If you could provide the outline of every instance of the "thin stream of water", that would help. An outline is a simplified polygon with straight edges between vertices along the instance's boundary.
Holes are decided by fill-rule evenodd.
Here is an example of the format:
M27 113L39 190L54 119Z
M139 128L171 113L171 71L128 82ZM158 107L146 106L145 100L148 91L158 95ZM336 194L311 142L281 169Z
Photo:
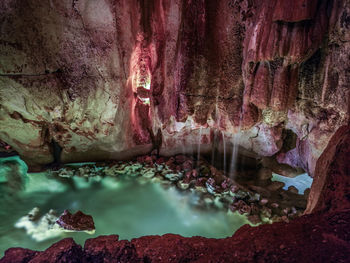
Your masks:
M237 166L237 161L239 144L239 140L241 131L242 119L243 118L242 109L240 111L239 118L239 122L238 129L237 133L234 134L232 143L233 145L232 151L232 155L231 160L229 173L231 178L235 178Z

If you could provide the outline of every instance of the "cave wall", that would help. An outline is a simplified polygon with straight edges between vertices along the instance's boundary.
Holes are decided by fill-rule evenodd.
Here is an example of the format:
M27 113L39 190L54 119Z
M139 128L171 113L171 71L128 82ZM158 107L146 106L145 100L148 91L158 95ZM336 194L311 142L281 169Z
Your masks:
M218 1L142 0L80 0L64 1L4 0L0 13L0 140L10 145L33 167L51 162L50 143L53 138L63 149L63 161L81 161L125 158L150 151L153 143L148 129L156 133L160 127L163 137L162 154L196 150L199 141L203 150L209 149L217 131L222 131L228 144L235 139L243 148L264 156L276 156L279 162L302 168L313 175L316 162L336 129L347 122L349 101L350 1L302 0L294 1L222 0ZM288 147L288 130L297 135L295 147ZM149 106L140 102L140 97L150 99ZM145 87L142 95L138 86Z

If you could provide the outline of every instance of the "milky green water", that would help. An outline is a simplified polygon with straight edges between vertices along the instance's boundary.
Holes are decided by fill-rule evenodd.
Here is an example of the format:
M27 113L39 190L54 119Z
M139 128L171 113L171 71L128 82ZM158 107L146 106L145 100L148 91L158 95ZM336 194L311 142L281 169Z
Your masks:
M152 183L139 178L122 176L118 178L107 178L99 180L91 179L87 181L83 178L76 177L71 181L61 181L56 178L51 178L45 173L30 174L26 183L26 189L17 195L10 196L4 194L6 187L3 182L1 188L3 195L0 200L0 257L3 256L5 250L10 247L23 247L38 250L43 250L62 238L67 237L73 237L76 242L83 244L86 239L102 235L117 234L122 239L130 239L146 235L159 235L167 233L179 234L187 237L194 236L201 236L215 238L221 238L230 236L242 225L248 223L244 217L238 214L229 213L225 210L217 210L198 206L199 198L194 192L182 192L173 187L166 188L158 183ZM27 235L24 229L18 229L14 227L16 221L30 211L34 207L39 207L42 213L47 213L50 209L54 209L61 214L66 208L73 212L80 210L93 216L95 222L96 230L94 235L83 233L66 233L60 237L40 242L36 242ZM1 172L8 171L4 168Z

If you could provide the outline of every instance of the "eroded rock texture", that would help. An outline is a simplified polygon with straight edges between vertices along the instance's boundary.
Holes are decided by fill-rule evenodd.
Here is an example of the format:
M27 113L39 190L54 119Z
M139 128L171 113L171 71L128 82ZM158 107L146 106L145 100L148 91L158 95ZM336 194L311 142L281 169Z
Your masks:
M231 141L233 134L238 133L239 145L262 156L276 156L279 162L304 169L313 175L316 162L335 130L347 121L349 100L349 25L350 1L304 0L292 1L224 0L216 1L108 0L94 1L84 0L64 1L4 0L0 12L0 140L11 146L33 167L52 162L53 141L63 148L62 159L66 162L125 158L150 151L152 140L150 129L155 134L160 127L163 138L161 153L168 154L195 149L198 142L208 145L201 150L208 149L213 142L215 130L225 132L226 141ZM297 135L294 148L288 147L288 129Z
M289 223L278 223L261 225L257 227L243 226L231 237L220 239L211 239L200 237L185 238L178 235L169 234L161 236L145 236L128 241L119 239L117 235L103 236L87 240L83 248L75 243L72 239L64 239L56 243L43 252L38 252L27 249L13 248L7 250L0 263L31 262L348 262L350 253L350 204L349 195L350 189L349 164L348 159L350 152L350 126L345 126L340 128L332 138L324 152L317 163L313 189L309 197L317 202L309 202L311 214L299 217ZM321 193L321 198L315 198L314 193Z

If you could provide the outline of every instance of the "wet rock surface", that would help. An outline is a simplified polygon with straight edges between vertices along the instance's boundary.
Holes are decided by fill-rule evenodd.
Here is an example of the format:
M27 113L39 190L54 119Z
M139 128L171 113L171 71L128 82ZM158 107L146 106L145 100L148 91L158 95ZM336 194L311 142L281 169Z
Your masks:
M283 129L292 130L298 138L295 148L278 156L279 162L302 168L313 176L316 162L335 130L346 122L348 99L349 35L348 31L349 3L345 1L286 1L232 0L190 2L172 1L163 5L153 0L143 4L137 1L119 2L108 0L97 2L82 0L78 3L62 2L46 2L5 0L1 11L2 31L0 42L0 81L1 85L0 138L4 144L0 148L0 152L6 152L8 146L19 153L33 171L53 161L53 140L62 148L62 161L67 162L125 159L149 152L153 147L160 148L161 154L174 155L202 143L212 146L217 143L211 134L224 131L228 141L241 129L239 145L260 155L271 156L279 153L284 142ZM137 96L149 96L149 107L135 106L134 94L146 87L148 93ZM148 128L153 127L153 134L162 133L162 140L152 141ZM133 118L142 118L135 127Z
M28 236L29 236L36 241L39 242L58 237L63 236L64 232L71 231L79 232L83 231L90 234L94 233L95 229L94 223L92 217L81 212L82 211L78 211L72 215L68 210L63 211L65 212L59 216L56 211L51 209L47 214L41 215L39 208L35 207L26 215L22 217L16 222L15 227L18 228L24 228Z
M92 216L84 214L83 212L79 211L75 212L77 213L72 214L67 210L65 210L63 214L56 220L57 224L66 230L79 231L94 231L95 227L94 222Z
M218 209L225 209L231 212L236 212L247 217L247 218L253 225L293 219L301 215L306 207L307 196L291 190L283 190L284 183L271 180L271 171L266 168L262 168L263 171L258 170L253 180L248 180L243 172L235 181L226 176L223 171L219 170L207 163L204 159L198 160L191 156L181 155L177 155L173 157L158 157L155 155L138 156L134 161L126 162L98 163L79 167L73 166L66 166L57 171L50 171L55 176L70 178L76 176L98 181L107 176L117 177L120 176L142 177L146 180L150 180L156 183L159 183L165 187L170 184L175 185L180 191L196 191L199 196L199 206ZM266 173L267 169L269 174L261 177L261 173Z
M315 177L316 185L325 183L325 190L332 184L335 177L339 183L335 185L335 191L322 191L322 198L318 199L320 205L316 212L299 217L292 221L261 225L253 228L247 225L243 226L231 237L223 239L209 239L201 237L184 238L178 235L148 236L137 238L130 241L119 241L117 236L104 236L87 240L83 249L74 243L73 239L65 239L55 244L43 252L35 252L27 249L15 248L8 249L0 262L89 262L125 262L132 261L139 262L276 262L347 262L350 254L350 212L345 195L349 193L347 188L342 186L348 186L348 175L343 173L347 171L342 162L348 158L350 151L348 143L350 138L349 127L344 127L337 132L320 159L318 171ZM231 193L236 193L242 198L250 195L243 192L236 185L230 188ZM237 205L245 211L255 211L253 207L248 207L246 202L238 201ZM263 211L268 216L272 211L280 206L276 203L272 203L270 208L265 207ZM327 169L326 181L322 179L324 165L332 169ZM258 202L264 206L270 202L264 197ZM342 195L334 199L333 193L339 190ZM334 202L330 208L322 205L330 202ZM284 209L283 213L289 213L289 209ZM80 261L75 261L78 257Z
M252 228L246 225L240 229L231 237L223 239L209 239L201 237L184 238L178 235L169 234L161 236L146 236L129 241L123 240L119 241L117 236L104 236L87 240L83 249L71 239L65 239L55 244L43 252L35 252L30 250L18 248L12 248L6 251L5 255L0 261L1 263L32 262L184 262L292 262L347 262L350 249L348 241L350 237L350 214L348 210L342 212L307 215L296 219L287 224L283 222Z

